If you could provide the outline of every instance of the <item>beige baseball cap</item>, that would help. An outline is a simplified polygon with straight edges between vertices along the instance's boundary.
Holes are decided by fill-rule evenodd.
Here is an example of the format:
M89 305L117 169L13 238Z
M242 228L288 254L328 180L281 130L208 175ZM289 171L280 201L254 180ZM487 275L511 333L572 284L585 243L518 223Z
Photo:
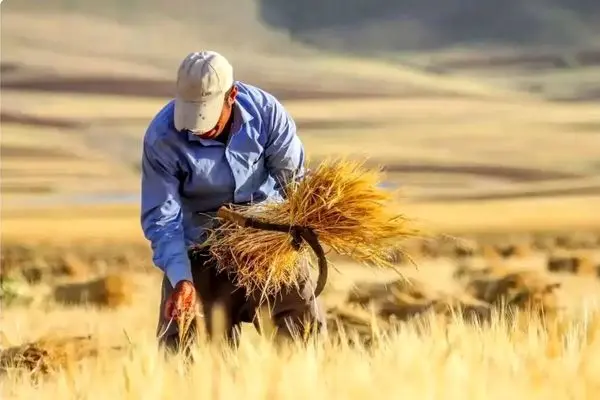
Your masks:
M186 129L198 133L208 132L216 125L221 114L225 99L225 93L233 86L233 68L225 57L214 51L191 52L182 62L178 70L174 111L174 122L176 130L182 130Z

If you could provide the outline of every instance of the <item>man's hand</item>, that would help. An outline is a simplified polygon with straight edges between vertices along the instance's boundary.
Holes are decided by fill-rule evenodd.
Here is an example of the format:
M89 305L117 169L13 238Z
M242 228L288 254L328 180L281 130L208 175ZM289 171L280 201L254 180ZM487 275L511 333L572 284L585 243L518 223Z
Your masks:
M166 319L176 318L183 315L193 313L196 305L196 291L192 282L187 280L182 280L177 283L171 295L167 300L164 311Z

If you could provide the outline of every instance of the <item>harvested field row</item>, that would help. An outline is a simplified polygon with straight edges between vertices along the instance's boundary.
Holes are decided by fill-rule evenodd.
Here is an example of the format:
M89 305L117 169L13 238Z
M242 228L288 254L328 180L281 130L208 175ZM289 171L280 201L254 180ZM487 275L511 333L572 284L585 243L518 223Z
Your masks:
M25 184L21 183L8 183L3 181L1 185L1 189L4 194L25 194L29 195L34 194L47 194L55 192L55 187L49 184L47 185L43 184L29 183Z
M449 57L445 59L438 59L434 61L434 68L454 70L478 69L504 69L512 67L537 70L544 69L564 69L576 67L593 66L600 65L600 50L594 49L587 49L566 54L554 53L524 54L492 55L476 56L462 56L456 59Z
M14 165L10 167L2 169L3 174L3 178L5 181L10 178L19 179L19 182L27 181L28 179L35 180L50 180L60 178L86 178L102 176L111 176L113 175L111 171L92 169L88 171L69 170L61 168L48 168L47 170L43 170L44 174L41 177L39 172L34 169L22 169L16 168Z
M41 127L64 128L72 129L84 127L85 124L68 119L42 117L34 116L21 113L15 113L3 111L0 115L1 123L8 123L32 126L35 127Z
M549 396L550 389L556 393L558 374L555 379L549 377L545 365L559 366L564 357L582 357L582 365L578 370L579 381L570 380L561 391L567 397L569 387L587 385L595 387L592 350L598 347L597 332L600 322L597 312L590 311L548 323L522 312L515 313L515 319L529 322L520 324L505 320L495 314L489 326L483 327L466 324L454 317L448 324L432 318L425 318L422 323L412 322L386 332L371 333L372 339L367 342L357 342L351 347L347 341L357 338L357 334L343 333L340 322L351 324L357 316L340 313L338 318L330 318L331 328L340 327L340 333L347 336L338 337L320 346L309 347L310 354L316 353L318 360L308 359L298 366L299 359L309 354L286 348L283 354L275 351L269 342L254 340L250 343L244 341L235 358L232 353L219 362L222 351L202 343L195 351L194 357L207 361L190 366L194 378L209 376L212 370L206 365L220 365L228 378L227 383L220 383L217 390L231 392L241 384L233 384L240 375L232 373L240 368L251 371L253 366L260 365L286 375L305 375L298 371L292 372L294 366L304 372L315 366L324 363L333 369L333 362L343 375L345 384L338 383L339 389L327 391L332 396L345 393L345 398L355 397L355 392L342 392L342 387L355 386L349 382L366 378L364 374L353 374L355 370L364 371L364 362L370 358L386 372L393 371L394 379L384 380L381 373L373 375L390 387L397 387L398 375L407 377L418 368L431 379L449 358L465 354L473 358L465 361L473 370L468 370L470 377L482 371L474 369L478 362L486 362L495 365L495 374L484 379L497 380L499 372L510 368L509 360L516 360L525 349L523 341L527 341L526 367L529 379L547 383L537 387L541 399L562 398ZM139 339L129 343L123 339L117 344L106 344L97 336L44 337L7 348L1 355L2 371L26 385L31 379L37 382L28 390L56 388L66 395L81 387L98 387L97 379L83 379L79 382L70 381L84 376L84 372L100 374L114 373L115 369L126 374L124 383L116 387L113 379L107 381L113 391L122 395L138 389L132 388L133 376L143 377L144 387L150 382L171 380L173 371L182 370L181 360L175 359L165 360L158 357L152 345ZM270 377L260 385L279 387L273 383L273 373L262 372L254 377L252 385L256 385L259 378ZM281 357L278 368L265 363L272 357ZM210 382L192 386L208 397L206 387ZM421 393L424 389L416 390L419 385L408 378L404 387L415 385L412 390ZM379 360L384 355L395 360L382 367ZM503 378L507 388L515 384L507 377ZM14 379L4 392L16 389ZM68 383L66 387L56 387L56 381ZM584 319L590 322L585 328L580 327ZM377 392L376 386L369 388L369 393ZM100 392L107 393L104 384ZM278 393L286 393L285 389L278 389ZM397 389L399 397L405 391ZM340 356L345 362L337 364ZM347 382L348 374L354 378ZM182 380L178 387L185 387ZM276 389L264 389L272 393ZM544 385L548 389L540 392ZM486 345L472 346L479 343Z
M585 196L592 196L600 194L600 185L592 184L588 186L546 189L542 190L537 189L533 190L513 191L506 193L493 193L449 195L450 196L438 195L421 198L425 201L444 203L467 201L490 201L506 199L511 200L526 199L545 198L554 196L559 197L565 197L570 196L574 197Z
M454 276L459 288L457 292L439 290L422 280L405 278L382 282L358 282L354 288L347 292L341 302L332 301L329 292L323 295L327 307L328 323L334 341L347 341L362 346L372 346L400 329L411 327L421 334L457 323L487 329L498 329L500 319L514 330L527 331L533 321L538 321L539 329L549 333L567 317L559 293L562 289L560 281L545 273L491 267L458 271ZM22 288L18 290L6 286L4 281L3 300L8 308L28 305L32 302L44 307L92 307L111 310L140 306L138 296L147 285L140 283L140 275L110 274L90 279L79 278L51 285L44 291L38 286L28 292ZM41 340L8 347L0 353L0 367L4 372L26 370L37 376L56 372L69 367L68 363L76 363L98 356L99 343L93 338L76 336ZM113 346L109 349L123 351L128 344L122 341L120 346Z
M65 150L56 148L42 148L25 146L9 145L3 144L1 147L2 159L25 159L23 160L32 159L38 159L42 158L51 159L76 159L80 158L77 154L69 152Z
M119 95L123 96L142 97L173 98L174 90L172 81L168 80L111 77L101 76L74 77L58 77L36 78L22 80L14 79L2 81L1 89L28 91L67 92L78 93ZM393 97L384 93L363 90L354 92L313 90L305 87L296 89L288 87L278 86L266 82L262 87L275 95L282 100L334 99L381 97Z
M93 271L101 272L103 269L115 271L132 270L147 270L151 264L151 253L148 245L139 243L123 243L102 241L98 243L93 242L68 244L55 246L42 243L36 244L10 244L3 241L2 248L2 276L9 276L15 274L22 274L32 283L40 282L54 276L58 277L65 276L84 276Z
M128 124L138 124L142 126L149 124L149 118L124 117L88 118L73 119L69 118L40 116L19 112L20 113L3 110L0 114L0 118L3 124L8 123L34 127L43 127L73 129L80 129L89 128L93 125L108 126L117 126ZM366 129L381 126L385 126L385 122L367 121L348 121L343 119L337 120L315 120L300 118L295 119L297 127L300 131L321 130L344 130L349 128L358 129ZM170 99L165 98L165 103Z
M396 163L384 165L382 169L388 174L396 173L400 174L415 173L464 174L492 178L496 178L519 182L526 182L550 180L560 180L575 179L581 177L580 175L566 172L544 170L531 168L497 165L471 164L459 164L455 163L444 165L440 163L436 164L430 164L408 163L404 164L396 162ZM374 168L374 165L369 166Z
M545 258L548 271L568 271L589 270L594 267L579 267L583 265L600 265L600 260L596 261L597 254L600 253L600 232L588 232L545 234L491 235L422 239L408 239L401 250L418 263L428 260L444 258L453 259L460 263L473 258L488 260L526 260L534 255ZM23 273L41 278L69 274L66 270L73 269L65 265L75 264L82 268L96 269L100 267L110 270L147 270L151 265L151 252L148 244L142 240L118 242L109 240L72 242L60 244L47 241L26 243L8 239L2 242L2 275L18 274ZM410 264L410 260L399 253L394 261L398 264ZM333 257L334 260L344 260L340 257Z

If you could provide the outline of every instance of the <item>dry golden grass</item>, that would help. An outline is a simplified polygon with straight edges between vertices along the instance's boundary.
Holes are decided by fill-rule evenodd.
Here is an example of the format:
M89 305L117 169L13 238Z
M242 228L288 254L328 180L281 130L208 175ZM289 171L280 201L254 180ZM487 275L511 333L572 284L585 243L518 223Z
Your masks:
M399 212L400 207L395 193L379 187L383 180L383 175L379 170L366 168L363 163L341 159L324 161L311 170L305 179L296 185L290 185L287 189L287 198L282 202L236 207L243 215L271 223L311 228L323 245L340 255L362 263L380 267L391 267L391 251L399 247L403 240L419 235L406 216ZM209 247L211 255L223 269L235 275L236 283L250 291L257 290L271 293L278 290L283 286L291 286L297 279L299 271L298 264L310 249L308 243L300 243L299 249L295 249L289 234L261 230L250 227L240 226L224 220L211 234L204 246Z
M73 367L77 363L91 357L97 357L102 350L106 351L112 349L101 349L92 337L88 336L62 337L45 337L35 341L7 348L0 353L0 373L9 374L13 371L28 373L35 380L46 374L53 373Z
M490 325L483 326L468 324L458 319L443 321L429 317L386 332L380 330L384 325L371 326L376 338L367 345L349 345L337 342L310 344L305 348L285 348L277 350L264 338L245 336L237 353L204 344L192 351L198 362L186 367L180 358L160 358L151 339L153 321L146 305L139 304L134 322L115 318L112 314L101 315L82 309L67 314L59 309L47 310L45 319L56 323L58 318L72 317L73 331L81 330L82 323L90 324L86 330L98 332L98 342L112 342L105 336L122 337L113 351L87 351L87 358L79 361L85 348L70 353L68 362L56 362L68 352L60 351L55 359L46 359L46 365L57 366L59 370L32 382L29 371L11 371L2 378L1 398L94 399L167 398L238 398L260 399L336 398L358 399L377 397L409 398L530 399L595 398L600 392L599 363L597 355L600 350L600 312L596 309L585 309L574 315L557 320L549 325L527 315L530 324L522 328L495 315ZM126 326L138 328L131 332L131 345L120 330ZM57 348L53 343L40 343L36 348L46 350ZM12 317L25 310L10 310L8 317ZM30 324L28 328L39 329L41 325Z
M185 369L181 358L165 359L156 351L155 334L161 277L151 265L147 245L130 228L128 236L118 230L137 223L129 208L114 206L66 210L8 211L9 241L3 240L3 256L15 269L36 259L45 260L47 266L61 272L61 279L72 283L71 270L99 273L135 269L132 280L137 288L130 301L116 308L89 303L65 306L51 298L34 306L8 305L0 315L4 364L13 365L25 351L29 361L41 360L47 374L31 373L32 363L21 370L9 369L0 376L0 397L8 399L27 398L70 399L207 397L214 398L323 398L367 398L371 397L505 399L557 399L567 397L593 399L599 395L600 309L589 294L574 296L577 300L571 309L561 309L553 319L541 320L524 307L517 307L516 318L509 318L499 305L492 306L466 295L461 283L455 292L440 263L419 267L425 275L409 280L417 283L413 286L397 280L392 291L377 283L366 283L381 272L348 265L339 266L340 276L359 284L353 294L340 286L343 293L338 297L336 275L331 276L330 287L322 296L328 311L331 341L309 345L305 348L284 348L277 351L270 342L245 327L240 350L234 352L202 343L194 351L198 362ZM17 230L20 220L47 230L69 217L73 218L64 233L28 236L25 229ZM485 271L464 277L467 282L486 277L497 284L510 270L502 270L492 279ZM35 296L41 286L53 282L46 276L29 291ZM76 227L94 226L95 234ZM518 293L519 285L515 287L505 297ZM565 285L578 292L582 285ZM122 224L105 223L121 219ZM72 266L80 263L88 268ZM369 303L378 303L374 310Z

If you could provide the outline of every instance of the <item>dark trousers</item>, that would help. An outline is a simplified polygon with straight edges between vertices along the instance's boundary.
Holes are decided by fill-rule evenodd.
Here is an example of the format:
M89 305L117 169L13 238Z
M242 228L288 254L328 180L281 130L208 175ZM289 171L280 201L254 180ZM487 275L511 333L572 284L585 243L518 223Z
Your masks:
M261 293L247 293L243 288L235 287L227 273L218 273L207 254L196 250L188 253L191 263L193 282L201 303L202 318L197 318L192 322L190 338L194 336L201 319L209 339L214 339L215 334L224 335L226 340L233 346L238 346L242 322L253 323L258 332L263 332L258 313L260 307L266 306L268 321L275 329L277 337L292 339L300 337L308 338L315 334L326 334L327 329L324 311L318 299L313 296L315 285L310 279L308 263L301 263L301 277L294 287L285 288L275 295L261 299ZM173 321L165 333L164 328L170 323L163 317L165 304L173 289L168 279L164 275L162 285L162 290L157 330L157 335L162 334L158 344L176 352L180 347L177 324Z

